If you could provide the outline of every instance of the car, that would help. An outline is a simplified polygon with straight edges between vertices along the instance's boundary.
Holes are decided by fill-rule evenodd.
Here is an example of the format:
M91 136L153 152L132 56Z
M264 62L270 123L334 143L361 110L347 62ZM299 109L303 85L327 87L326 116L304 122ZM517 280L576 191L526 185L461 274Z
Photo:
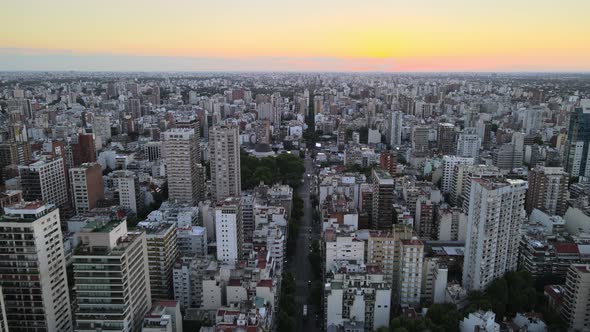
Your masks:
M310 235L309 238L310 242L312 239L312 237Z
M311 280L308 280L308 286L311 286L311 282L312 284Z

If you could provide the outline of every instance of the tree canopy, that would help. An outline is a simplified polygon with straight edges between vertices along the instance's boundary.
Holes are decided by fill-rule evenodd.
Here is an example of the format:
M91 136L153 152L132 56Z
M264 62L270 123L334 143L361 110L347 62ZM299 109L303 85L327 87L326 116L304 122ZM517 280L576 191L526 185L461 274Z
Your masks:
M241 150L241 169L242 189L253 189L262 182L269 185L280 183L289 185L295 189L299 187L305 168L302 160L298 155L286 153L273 157L257 158L252 156Z

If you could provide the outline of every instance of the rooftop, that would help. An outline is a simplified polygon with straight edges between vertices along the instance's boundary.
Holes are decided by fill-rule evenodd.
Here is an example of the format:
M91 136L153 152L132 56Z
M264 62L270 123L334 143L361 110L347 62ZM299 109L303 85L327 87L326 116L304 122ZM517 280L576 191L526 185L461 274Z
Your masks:
M119 225L122 221L123 220L112 220L106 223L102 221L96 220L92 221L91 221L81 230L84 232L104 233L108 233L110 232Z

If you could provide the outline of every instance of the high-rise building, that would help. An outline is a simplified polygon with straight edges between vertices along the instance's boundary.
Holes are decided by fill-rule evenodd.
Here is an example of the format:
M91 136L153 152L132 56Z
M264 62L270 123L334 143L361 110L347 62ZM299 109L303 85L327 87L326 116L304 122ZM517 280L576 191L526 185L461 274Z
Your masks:
M412 148L413 154L417 157L425 157L430 154L429 145L429 127L425 126L414 126L412 133Z
M125 219L106 222L95 221L88 224L78 233L79 244L73 256L73 263L75 283L75 290L77 301L75 309L75 331L114 330L124 332L140 331L144 316L151 307L151 296L148 261L148 251L145 231L128 231Z
M96 163L85 163L76 168L69 169L71 192L73 206L77 213L82 213L87 212L97 206L97 202L104 199L104 184L102 174L102 169L100 165Z
M462 165L474 165L474 159L472 158L461 157L445 155L443 158L443 175L441 183L441 191L444 193L450 193L453 183L453 179L456 171L455 166Z
M570 120L568 134L568 145L566 149L566 156L565 160L566 164L566 171L573 177L583 176L590 177L590 156L589 152L590 148L590 99L582 99L579 106L570 114Z
M396 301L403 307L410 306L415 306L420 303L422 280L422 276L424 253L424 243L416 237L414 238L400 241L400 258L397 282L398 282Z
M208 251L207 238L207 230L205 227L197 226L191 226L187 225L187 226L177 228L178 256L181 257L205 257Z
M517 268L518 250L520 238L520 229L525 217L524 205L527 186L527 181L497 178L483 178L481 179L473 179L470 191L467 228L466 232L467 236L465 247L465 256L463 268L463 287L469 290L481 290L486 288L492 281Z
M62 234L60 227L59 213L53 204L45 204L38 202L27 202L5 208L5 215L0 221L0 229L3 239L0 243L0 259L4 262L0 276L0 285L4 294L4 300L7 324L10 331L72 331L72 315L70 303L68 282L66 276L66 266Z
M142 210L144 205L137 175L134 172L126 170L118 170L110 173L110 176L113 182L113 187L117 190L119 201L119 205L136 213Z
M175 300L179 302L182 309L203 307L203 279L208 278L205 271L211 262L207 257L187 257L185 256L178 259L174 267L174 292Z
M441 123L438 125L437 136L437 145L439 153L445 155L451 155L455 153L456 130L454 125L450 123Z
M0 332L8 332L8 323L6 313L6 309L5 305L4 296L1 285L0 287Z
M488 178L501 177L503 176L497 167L493 166L479 165L456 165L453 174L453 178L451 192L451 202L458 207L462 207L464 212L468 211L470 192L473 178Z
M371 220L371 229L390 230L394 222L393 203L394 205L394 180L388 172L377 168L374 168L372 173L373 183L372 205Z
M523 151L519 150L515 144L511 143L507 143L502 145L493 151L493 164L499 168L509 170L521 167L523 162Z
M401 145L402 139L403 112L398 111L394 111L387 114L387 125L386 138L388 142L392 148Z
M314 116L323 113L324 97L320 95L317 95L313 97L314 103L314 109L313 107L314 112L315 113L310 116Z
M415 216L414 229L417 233L422 239L436 239L438 233L438 229L434 215L434 210L435 204L431 200L422 196L417 199L416 204Z
M396 276L394 276L394 266L396 262L395 257L395 247L399 238L396 237L396 233L389 231L376 231L370 230L367 242L367 263L379 265L384 275L384 279L391 284Z
M196 135L194 129L178 128L174 128L162 133L164 156L166 160L169 196L169 200L192 205L198 204L199 190L199 178L198 165L200 161L198 137Z
M215 225L217 248L217 260L231 264L236 264L242 257L243 234L242 217L242 210L240 198L228 197L222 201L218 201L215 207Z
M464 242L466 237L467 217L461 208L451 208L447 206L437 207L436 215L436 223L438 227L437 240L442 241L459 241Z
M214 126L210 132L209 140L210 156L211 190L212 200L219 201L231 196L240 196L241 192L240 153L240 149L238 137L238 128L226 126Z
M155 161L161 158L162 154L162 143L158 141L151 141L147 143L146 143L144 147L144 152L145 158L149 160L150 161Z
M94 139L94 134L81 133L72 138L71 146L73 166L76 167L84 163L91 163L96 162L96 149Z
M570 331L584 331L588 329L588 307L590 304L590 266L587 264L571 264L566 276L563 296L563 300L561 308L561 316L568 327Z
M10 178L14 174L6 169L8 166L12 166L23 165L30 161L31 157L31 150L30 146L28 142L9 142L7 143L0 143L0 175L2 183Z
M141 104L139 99L131 98L127 100L125 108L127 113L130 114L133 119L136 119L141 117Z
M391 230L383 231L370 231L367 241L367 245L366 255L368 264L376 264L380 266L384 274L385 280L392 285L394 298L396 295L400 284L398 281L401 265L401 240L412 239L412 228L399 224L393 226Z
M169 299L173 299L173 268L177 258L177 229L175 224L145 221L138 224L146 233L150 286L152 298L162 300Z
M476 134L474 130L470 130L466 129L463 133L459 134L458 138L457 143L456 155L460 157L466 157L473 158L477 162L479 159L479 152L481 145L481 140L480 136Z
M550 167L538 166L529 172L528 179L528 190L526 198L526 210L529 215L536 208L550 215L558 215L563 216L567 209L568 189L569 175L563 171L563 167Z
M98 137L100 137L102 144L106 143L111 137L111 118L107 116L94 116L92 122L93 133Z
M491 136L492 130L492 123L488 121L487 121L483 123L483 137L482 142L484 150L485 149L490 149L492 142L492 134Z
M192 129L197 137L197 142L200 138L200 121L197 117L192 117L187 119L185 118L176 120L176 128L188 129ZM199 153L200 155L200 150Z
M62 158L55 158L53 159L43 159L29 164L25 166L19 166L19 172L21 179L21 186L23 190L23 199L26 201L33 201L42 200L48 203L54 204L60 207L68 203L68 197L66 181L67 174L64 169L64 162Z
M510 143L503 144L498 148L493 151L493 164L501 169L507 169L509 170L522 167L524 155L524 133L514 132L513 131L512 136Z
M388 172L391 176L395 176L397 172L397 154L393 151L383 151L380 155L380 167Z

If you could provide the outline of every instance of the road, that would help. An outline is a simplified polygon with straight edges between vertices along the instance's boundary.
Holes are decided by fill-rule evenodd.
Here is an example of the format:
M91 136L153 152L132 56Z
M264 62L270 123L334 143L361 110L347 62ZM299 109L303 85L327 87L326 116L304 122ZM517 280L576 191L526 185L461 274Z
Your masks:
M295 299L298 310L297 325L296 330L308 332L321 331L316 324L316 309L309 304L309 296L311 289L308 282L313 279L313 272L308 257L313 240L319 239L319 232L312 229L313 225L313 210L310 198L310 187L314 180L313 161L307 154L304 162L306 171L304 175L304 182L299 191L299 196L304 202L304 214L300 223L295 256L289 264L290 271L295 274L296 286L296 294ZM302 316L302 311L305 304L308 306L308 313L306 321ZM309 178L307 174L313 174Z

